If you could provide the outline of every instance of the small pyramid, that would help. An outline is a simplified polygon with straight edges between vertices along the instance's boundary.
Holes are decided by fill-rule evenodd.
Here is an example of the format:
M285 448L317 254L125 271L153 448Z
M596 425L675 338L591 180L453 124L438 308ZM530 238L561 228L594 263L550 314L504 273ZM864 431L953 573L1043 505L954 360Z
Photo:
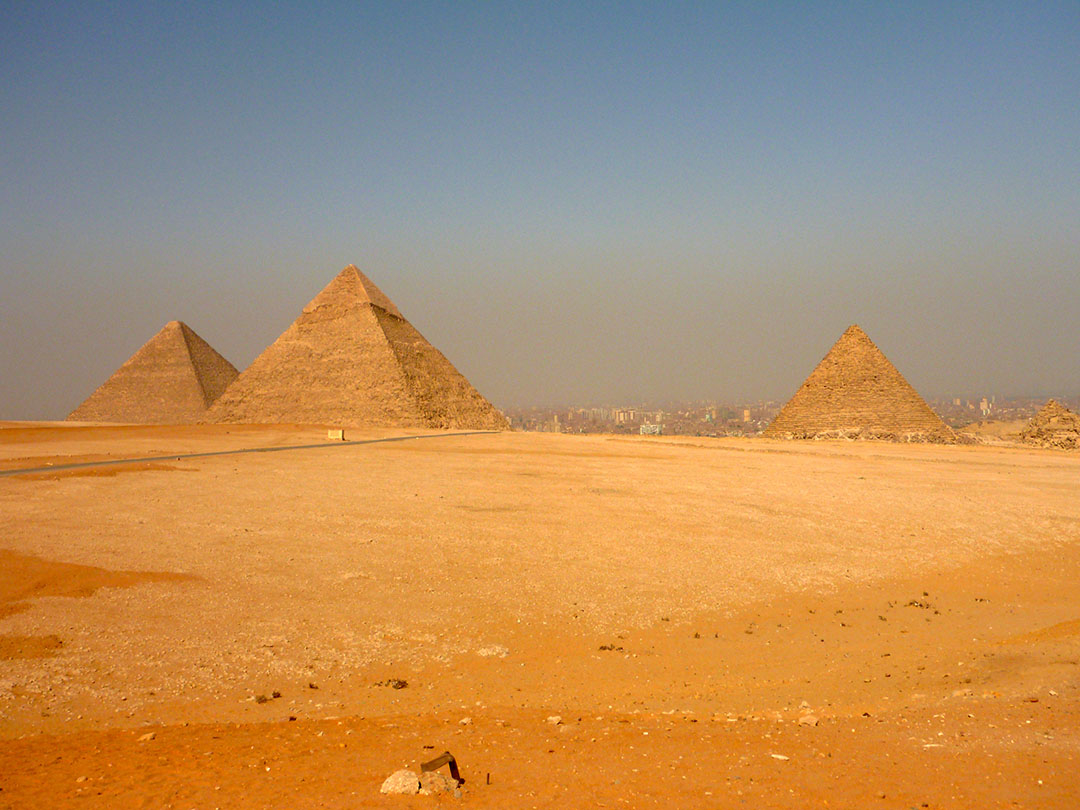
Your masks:
M68 416L68 420L158 424L183 424L200 421L207 409L238 375L237 369L185 324L179 321L170 321Z
M353 265L346 266L303 310L297 320L242 373L207 413L207 420L237 423L283 423L442 428L447 429L505 429L506 420L402 315L386 295Z
M848 328L762 435L774 438L865 438L896 441L955 442L955 435L932 410L870 339L860 327L854 325Z
M1040 446L1064 449L1080 449L1080 416L1066 408L1051 398L1030 421L1020 435L1022 441Z

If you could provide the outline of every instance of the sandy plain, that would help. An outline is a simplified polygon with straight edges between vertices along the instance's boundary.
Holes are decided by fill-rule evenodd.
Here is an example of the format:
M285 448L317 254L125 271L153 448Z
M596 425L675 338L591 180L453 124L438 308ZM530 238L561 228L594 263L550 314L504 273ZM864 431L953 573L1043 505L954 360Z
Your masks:
M84 460L175 455L175 461L0 476L0 807L596 807L1072 808L1080 804L1080 455L1025 448L494 434L191 459L185 453L324 442L325 430L312 427L99 427L0 424L0 471ZM382 779L445 750L455 753L466 781L461 798L382 796Z

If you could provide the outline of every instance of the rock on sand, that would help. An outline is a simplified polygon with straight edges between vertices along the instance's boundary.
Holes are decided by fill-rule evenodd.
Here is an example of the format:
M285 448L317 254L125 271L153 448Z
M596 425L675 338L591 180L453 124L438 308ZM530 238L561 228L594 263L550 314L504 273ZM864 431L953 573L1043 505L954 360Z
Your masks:
M388 777L383 783L379 792L386 794L416 794L420 791L421 785L420 778L414 771L403 769L395 772Z

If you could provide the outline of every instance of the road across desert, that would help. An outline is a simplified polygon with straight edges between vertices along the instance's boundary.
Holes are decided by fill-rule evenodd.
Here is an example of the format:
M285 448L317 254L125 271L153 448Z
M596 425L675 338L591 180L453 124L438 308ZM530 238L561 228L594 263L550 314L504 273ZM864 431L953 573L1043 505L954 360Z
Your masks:
M1075 774L1080 741L1080 455L1027 448L498 433L284 452L179 459L183 454L325 442L325 429L282 426L111 427L0 425L0 470L160 455L174 460L14 475L0 480L0 807L639 807L1074 808L1080 800ZM466 780L460 798L382 796L382 779L446 750L454 752Z
M417 440L427 438L443 438L442 433L432 435L409 435L353 440L340 439L335 441L298 445L284 445L189 453L173 455L127 458L112 458L72 463L63 463L47 462L46 466L34 467L18 467L0 470L0 478L17 475L48 474L93 468L112 467L118 465L148 465L162 462L181 461L227 455L234 455L255 453L288 452L302 450L337 448L352 445ZM485 431L467 431L465 432L447 432L446 436L474 435Z

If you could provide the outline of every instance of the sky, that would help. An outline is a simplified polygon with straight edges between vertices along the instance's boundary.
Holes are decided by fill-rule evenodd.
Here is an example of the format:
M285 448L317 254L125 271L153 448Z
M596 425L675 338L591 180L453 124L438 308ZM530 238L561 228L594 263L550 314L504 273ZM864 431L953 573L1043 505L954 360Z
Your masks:
M858 322L923 396L1077 396L1080 386L1080 2L1030 3L467 3L2 3L0 14L0 419L61 419L170 319L183 320L242 371L347 263L359 266L482 393L499 406L609 404L708 399L732 402L789 397L848 325Z

